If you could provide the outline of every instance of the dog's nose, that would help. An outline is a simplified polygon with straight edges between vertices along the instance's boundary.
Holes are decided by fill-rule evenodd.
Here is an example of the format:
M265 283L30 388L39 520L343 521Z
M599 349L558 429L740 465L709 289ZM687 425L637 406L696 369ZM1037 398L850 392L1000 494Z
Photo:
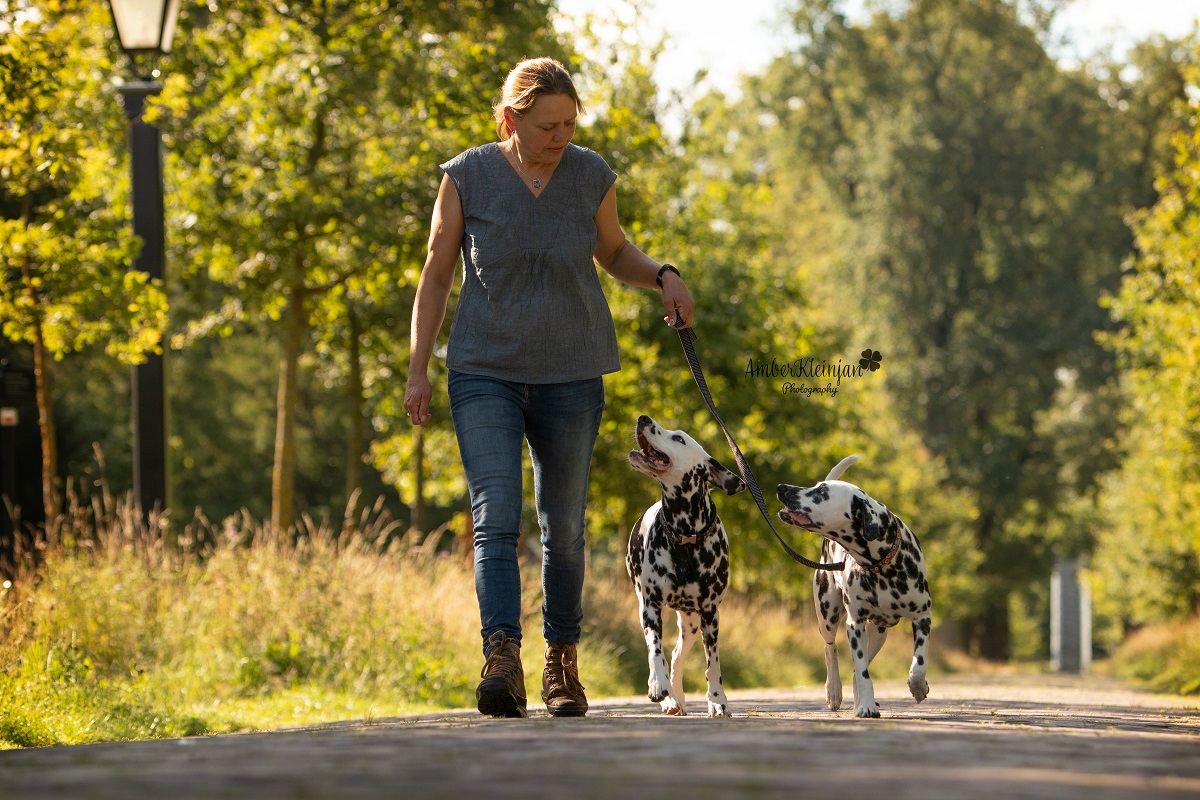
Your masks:
M652 420L649 416L643 414L639 416L638 421L638 425L642 426L650 424Z

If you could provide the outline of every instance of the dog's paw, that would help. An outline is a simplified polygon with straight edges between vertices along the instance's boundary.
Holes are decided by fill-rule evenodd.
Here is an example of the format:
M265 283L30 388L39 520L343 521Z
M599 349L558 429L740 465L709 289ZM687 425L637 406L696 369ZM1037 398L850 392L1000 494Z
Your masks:
M838 711L842 703L842 694L840 685L835 687L827 685L826 690L826 697L829 708L833 711Z
M732 716L727 704L713 701L708 701L708 715L712 718L728 718Z
M687 714L684 706L677 702L673 696L669 696L661 701L661 708L663 713L672 716L686 716Z
M920 703L927 698L929 691L928 681L923 676L919 677L909 677L908 684L910 691L916 702Z
M730 717L731 713L728 706L728 700L723 690L719 686L710 692L707 699L708 711L709 716L715 718L719 717L724 718Z
M661 702L671 694L665 684L657 679L656 675L652 673L648 682L648 697L651 702Z
M858 718L880 718L881 716L880 711L877 704L873 704L866 707L856 707L855 712L855 716Z

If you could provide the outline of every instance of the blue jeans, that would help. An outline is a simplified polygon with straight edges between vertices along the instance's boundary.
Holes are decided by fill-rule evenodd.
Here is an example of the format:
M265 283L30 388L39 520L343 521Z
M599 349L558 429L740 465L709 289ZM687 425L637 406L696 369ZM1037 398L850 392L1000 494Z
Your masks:
M575 643L581 638L582 596L585 566L585 515L590 464L605 402L602 378L558 384L525 384L451 371L448 382L451 413L470 493L474 530L475 579L484 641L498 630L521 642L521 590L518 551L523 494L521 452L523 440L527 440L533 466L534 490L542 542L543 632L548 642Z

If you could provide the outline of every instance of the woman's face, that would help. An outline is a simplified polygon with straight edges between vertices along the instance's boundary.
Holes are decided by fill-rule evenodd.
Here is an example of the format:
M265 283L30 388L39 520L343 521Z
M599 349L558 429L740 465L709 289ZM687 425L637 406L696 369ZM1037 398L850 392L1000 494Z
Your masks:
M542 163L557 163L574 135L578 113L575 101L567 93L539 96L523 115L509 111L510 124L522 159Z

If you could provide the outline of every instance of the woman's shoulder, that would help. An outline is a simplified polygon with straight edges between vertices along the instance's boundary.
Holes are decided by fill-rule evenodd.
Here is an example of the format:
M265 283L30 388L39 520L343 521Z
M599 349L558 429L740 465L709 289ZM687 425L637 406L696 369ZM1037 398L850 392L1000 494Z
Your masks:
M571 160L576 164L574 171L586 185L596 186L598 190L606 191L616 179L616 174L601 155L587 148L571 143L568 147L568 151L571 155Z
M590 169L607 172L612 172L611 168L603 157L598 153L583 146L572 143L568 145L568 150L585 168Z
M496 142L492 142L470 148L449 159L440 165L443 170L475 164L484 163L493 156L500 146Z

